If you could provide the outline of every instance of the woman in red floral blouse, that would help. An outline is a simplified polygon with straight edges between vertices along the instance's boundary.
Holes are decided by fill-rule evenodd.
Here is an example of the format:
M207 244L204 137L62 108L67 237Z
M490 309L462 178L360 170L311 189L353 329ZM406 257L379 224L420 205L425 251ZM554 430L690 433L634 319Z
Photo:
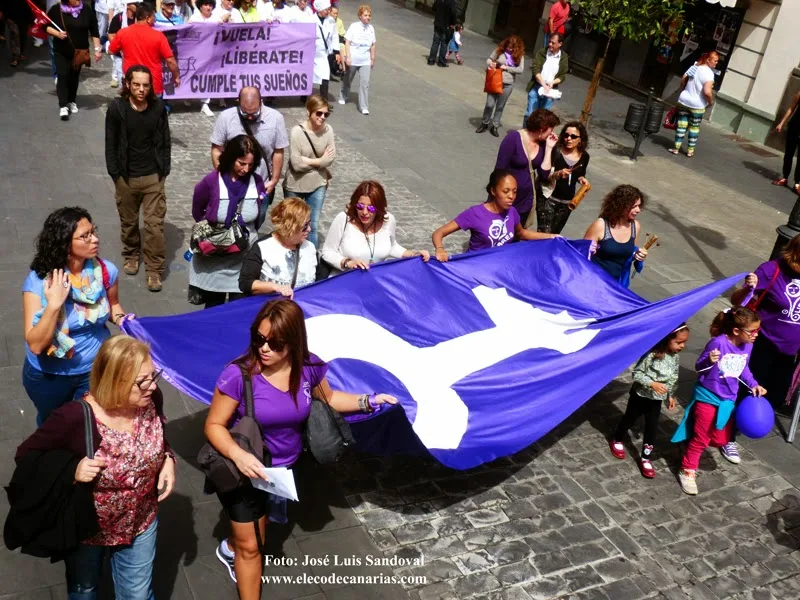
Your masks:
M171 494L175 481L175 459L164 437L163 399L156 385L162 371L154 369L148 346L127 336L115 336L103 343L92 367L89 391L84 397L93 411L95 456L90 460L83 451L83 412L77 402L70 402L53 412L50 417L18 450L18 456L29 450L70 449L84 455L74 475L76 482L92 483L99 531L65 557L68 596L70 600L95 600L105 554L110 554L116 597L134 600L152 600L152 569L155 556L158 504Z

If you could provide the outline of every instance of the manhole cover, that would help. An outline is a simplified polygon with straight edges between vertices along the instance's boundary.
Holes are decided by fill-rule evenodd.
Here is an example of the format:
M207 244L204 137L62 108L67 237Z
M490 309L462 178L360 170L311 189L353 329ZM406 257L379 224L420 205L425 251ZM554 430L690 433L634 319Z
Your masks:
M741 149L762 157L776 157L780 155L773 152L757 146L750 144L741 144Z

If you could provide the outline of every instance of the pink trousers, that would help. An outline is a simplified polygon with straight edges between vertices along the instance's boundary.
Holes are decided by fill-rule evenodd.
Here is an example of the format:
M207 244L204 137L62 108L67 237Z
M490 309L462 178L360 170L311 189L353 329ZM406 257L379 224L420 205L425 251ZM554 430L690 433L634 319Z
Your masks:
M725 427L721 430L715 429L715 423L717 412L717 407L703 402L695 402L693 408L694 430L682 461L682 468L686 470L697 470L702 453L708 446L721 447L730 441L733 432L734 420L732 415Z

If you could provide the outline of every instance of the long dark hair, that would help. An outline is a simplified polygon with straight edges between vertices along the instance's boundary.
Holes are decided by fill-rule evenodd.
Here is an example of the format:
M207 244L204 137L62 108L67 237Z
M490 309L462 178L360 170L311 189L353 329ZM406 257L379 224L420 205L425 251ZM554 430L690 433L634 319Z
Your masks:
M557 146L559 151L563 152L565 145L565 136L569 128L577 129L581 137L580 138L577 148L582 155L588 145L588 133L585 126L578 121L571 121L565 124L560 134Z
M261 162L262 154L260 144L250 136L242 134L234 137L226 143L222 152L219 157L218 170L220 174L230 173L237 159L241 158L249 154L253 154L253 164L248 174L252 174L257 169Z
M666 355L668 348L670 342L677 337L678 334L683 331L689 332L689 328L685 322L684 322L661 340L650 350L658 358L662 358Z
M35 241L36 252L30 267L42 280L55 269L64 269L67 265L74 235L78 224L82 219L86 219L91 223L92 219L88 211L80 207L64 207L52 212L46 219L42 229Z
M289 382L289 394L297 405L297 395L300 389L303 365L311 364L303 311L295 301L287 299L278 299L267 302L258 313L250 327L250 343L247 351L232 362L243 367L253 376L261 373L261 364L258 353L259 347L252 342L262 322L268 319L271 329L270 336L275 340L285 343L288 349L288 356L291 366Z
M134 73L146 73L150 79L150 89L146 99L147 103L150 104L154 103L157 98L153 86L153 77L149 68L143 65L133 65L127 69L120 92L121 97L127 100L130 98L131 93L130 86L132 79Z

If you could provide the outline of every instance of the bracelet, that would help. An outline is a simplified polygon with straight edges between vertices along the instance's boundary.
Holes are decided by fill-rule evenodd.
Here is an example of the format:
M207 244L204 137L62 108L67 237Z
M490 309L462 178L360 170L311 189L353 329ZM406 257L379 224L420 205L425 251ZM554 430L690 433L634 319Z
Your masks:
M370 395L366 394L363 394L359 396L358 402L360 411L364 413L371 413L375 411L370 401Z
M350 259L348 258L346 258L341 261L340 266L341 270L346 270L347 268L347 263Z
M117 325L119 324L119 320L117 319L124 319L125 315L124 313L118 313L114 315L113 314L112 320L116 326Z

